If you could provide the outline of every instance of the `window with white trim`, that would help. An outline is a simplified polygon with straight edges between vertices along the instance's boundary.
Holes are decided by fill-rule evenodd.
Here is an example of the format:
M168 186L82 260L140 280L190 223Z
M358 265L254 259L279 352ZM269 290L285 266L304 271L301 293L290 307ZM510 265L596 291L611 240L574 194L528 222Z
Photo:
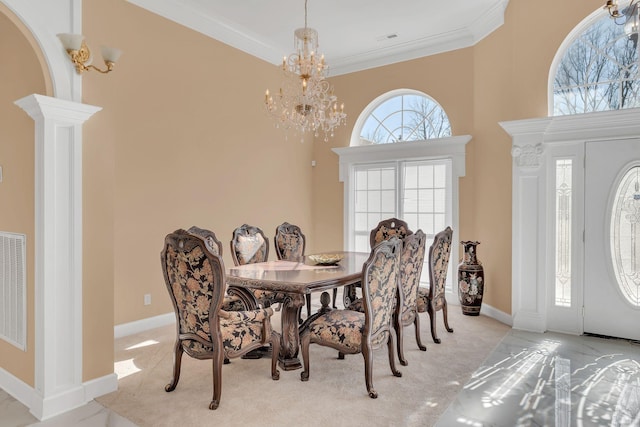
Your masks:
M458 178L464 175L465 144L470 140L469 136L451 137L451 127L447 115L437 102L421 92L407 90L396 90L383 95L372 102L360 115L353 130L350 147L333 149L340 157L340 178L345 184L345 247L349 250L369 252L369 233L381 220L394 217L404 220L413 231L422 229L427 236L427 248L431 243L435 234L448 226L452 227L457 239L458 223ZM454 292L452 268L449 273L447 291ZM453 244L450 266L457 260L458 246ZM425 265L421 281L424 285L428 283L428 269Z

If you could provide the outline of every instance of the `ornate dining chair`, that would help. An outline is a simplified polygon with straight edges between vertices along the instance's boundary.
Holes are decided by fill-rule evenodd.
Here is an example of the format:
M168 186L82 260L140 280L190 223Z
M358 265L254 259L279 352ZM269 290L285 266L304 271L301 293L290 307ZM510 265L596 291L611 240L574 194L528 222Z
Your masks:
M389 218L379 222L376 227L371 230L370 235L370 247L372 248L381 242L397 235L401 240L412 233L405 221L395 218ZM343 300L345 307L349 307L357 298L356 289L360 285L356 284L344 287Z
M403 347L404 327L408 326L413 323L415 327L416 340L418 348L423 351L426 351L426 347L421 343L418 310L417 306L418 290L425 257L426 237L422 229L404 237L400 265L400 289L403 297L401 301L401 305L397 316L394 317L394 328L396 332L397 340L397 350L400 363L405 366L408 364L404 355ZM363 301L361 298L355 300L348 308L354 310L363 311Z
M397 337L397 346L398 356L401 364L406 366L408 363L405 358L403 348L404 327L414 324L417 345L420 350L426 351L426 347L422 344L420 336L420 328L417 304L418 292L425 257L426 237L425 233L419 229L414 233L407 235L403 241L403 247L400 264L400 288L403 296L398 316L396 316L394 325Z
M370 233L370 246L372 248L383 240L387 240L393 236L397 236L402 240L408 235L412 234L412 232L405 221L395 218L390 218L380 221L378 224Z
M392 373L399 378L402 373L396 369L392 326L394 313L397 309L396 298L403 299L398 289L401 242L397 237L379 244L373 249L369 258L364 264L361 279L364 313L347 309L333 310L318 315L305 325L300 337L304 368L301 377L301 381L308 381L310 372L309 345L313 343L338 349L340 355L362 353L364 359L365 381L368 393L371 398L378 397L372 382L373 358L372 351L386 344Z
M279 379L279 372L276 365L280 346L280 335L272 330L270 320L274 310L269 308L247 311L226 311L221 309L226 285L224 264L221 257L211 252L207 247L205 240L184 230L178 230L166 236L161 256L161 262L165 281L176 315L176 339L174 347L174 358L173 377L170 383L165 387L165 391L170 392L176 388L180 377L181 363L183 352L196 359L213 359L213 395L208 409L216 409L220 404L222 380L222 366L225 358L235 358L270 343L273 347L271 366L271 375L274 380Z
M277 227L275 233L274 242L277 258L280 260L285 260L303 262L304 258L306 243L306 238L299 226L284 222ZM311 294L305 295L307 308L307 317L311 316ZM337 295L337 288L333 289L333 308L335 308L335 302Z
M223 302L222 309L226 311L240 311L248 309L253 309L257 308L257 303L253 295L245 289L233 287L227 287ZM187 232L203 239L206 247L210 252L221 257L223 256L223 249L221 241L218 240L214 232L210 230L201 228L196 226L192 226L187 231Z
M269 252L269 243L263 232L259 227L244 224L234 230L230 244L231 248L232 260L236 266L267 261ZM286 295L282 293L278 293L265 290L253 290L252 292L256 300L264 307L270 306L275 303L282 303Z
M417 308L420 313L427 311L430 319L431 334L434 342L438 344L442 341L437 337L435 319L436 311L442 310L445 328L449 333L453 332L453 329L448 326L447 303L445 296L445 291L446 279L451 249L452 233L452 229L448 227L435 235L434 241L430 247L428 255L429 281L430 285L428 288L420 287L418 293Z

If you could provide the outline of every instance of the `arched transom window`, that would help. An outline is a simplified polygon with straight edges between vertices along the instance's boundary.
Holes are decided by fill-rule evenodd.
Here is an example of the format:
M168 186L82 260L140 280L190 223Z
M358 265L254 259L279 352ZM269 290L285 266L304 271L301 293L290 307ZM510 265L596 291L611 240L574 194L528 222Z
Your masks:
M638 25L624 25L611 19L607 13L600 10L594 14L592 19L588 19L569 36L556 56L556 69L553 84L553 103L550 112L553 116L640 107L640 77L638 63Z
M424 140L451 136L451 128L449 120L443 108L432 98L419 92L413 91L391 92L386 99L379 99L372 103L374 108L365 115L366 119L361 127L359 145L396 143L394 142Z

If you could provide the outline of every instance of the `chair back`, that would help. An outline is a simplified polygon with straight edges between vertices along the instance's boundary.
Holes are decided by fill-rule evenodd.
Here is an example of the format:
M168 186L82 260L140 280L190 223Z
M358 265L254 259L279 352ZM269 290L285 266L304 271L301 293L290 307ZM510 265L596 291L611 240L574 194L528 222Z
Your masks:
M370 244L371 249L384 240L387 240L394 236L398 237L402 240L408 235L412 234L412 232L405 221L395 218L390 218L380 221L378 224L370 233Z
M424 263L426 248L426 234L420 229L404 238L402 253L400 264L401 276L401 289L403 297L403 303L400 312L403 317L410 312L417 313L417 299L420 280Z
M205 241L201 238L183 230L178 230L166 236L164 247L161 253L161 262L166 285L176 313L178 334L181 338L184 349L191 357L201 358L210 353L215 345L222 345L220 334L213 332L220 327L218 313L223 301L226 281L222 259L208 250ZM216 325L212 331L210 325Z
M305 251L306 239L300 228L296 225L285 222L276 228L274 243L277 257L279 260L302 261L304 256Z
M214 232L209 230L200 228L196 226L192 226L186 231L189 233L197 236L204 240L208 250L216 255L223 256L223 249L221 241L217 239L217 238Z
M399 290L399 266L402 244L399 238L393 237L375 246L368 259L363 266L362 281L363 304L365 317L365 324L364 331L370 344L375 346L387 341L392 325L393 315L398 306L395 298L402 300L402 296Z
M451 249L452 233L452 229L449 227L435 235L433 242L429 249L428 259L430 287L429 295L434 304L436 309L442 306L445 295L445 290L446 280Z
M231 252L233 261L236 266L261 262L265 262L268 258L269 248L268 240L261 229L250 225L244 224L234 230L231 242Z

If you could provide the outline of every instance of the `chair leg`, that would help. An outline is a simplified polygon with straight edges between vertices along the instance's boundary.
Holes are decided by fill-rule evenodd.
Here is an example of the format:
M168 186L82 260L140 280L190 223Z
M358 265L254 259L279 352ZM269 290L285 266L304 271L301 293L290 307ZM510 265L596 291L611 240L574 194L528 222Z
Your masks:
M212 400L209 405L209 410L214 410L218 408L220 401L221 396L222 378L222 367L224 359L224 352L221 345L214 345L212 362L213 380L213 395Z
M401 321L398 316L394 316L394 328L396 332L397 340L396 342L397 346L397 352L399 360L401 365L405 366L409 365L404 355L403 346L403 326Z
M336 303L337 295L337 288L334 288L333 291L333 302L332 307L333 309L337 309Z
M443 313L444 324L447 331L451 333L455 331L453 329L449 327L448 321L448 317L447 304L446 300L444 300L442 309Z
M271 339L272 350L271 371L271 375L273 380L279 380L280 374L279 370L277 369L277 365L280 349L280 345L281 339L280 334L272 330Z
M305 296L306 300L307 312L307 317L308 319L311 315L311 294L306 294Z
M391 332L390 331L389 336L387 343L390 367L392 372L394 376L398 377L402 377L402 373L398 370L397 369L395 363L395 357L394 346L393 333Z
M309 354L310 336L308 331L304 331L300 337L301 352L302 354L304 368L301 374L301 381L309 381Z
M376 399L378 395L373 386L372 376L373 366L373 361L372 352L370 348L363 342L362 351L364 360L365 380L366 386L368 393L369 397Z
M429 315L430 321L430 325L431 333L433 340L436 344L440 344L441 340L437 337L436 326L436 311L432 302L430 302L429 301L427 310Z
M171 382L165 386L165 391L169 392L173 391L176 387L179 381L181 368L181 361L183 352L182 343L180 339L176 339L174 350L174 362L173 377Z
M421 351L425 351L427 350L426 346L422 344L420 334L420 328L419 313L416 313L414 320L414 321L416 340L418 347Z

